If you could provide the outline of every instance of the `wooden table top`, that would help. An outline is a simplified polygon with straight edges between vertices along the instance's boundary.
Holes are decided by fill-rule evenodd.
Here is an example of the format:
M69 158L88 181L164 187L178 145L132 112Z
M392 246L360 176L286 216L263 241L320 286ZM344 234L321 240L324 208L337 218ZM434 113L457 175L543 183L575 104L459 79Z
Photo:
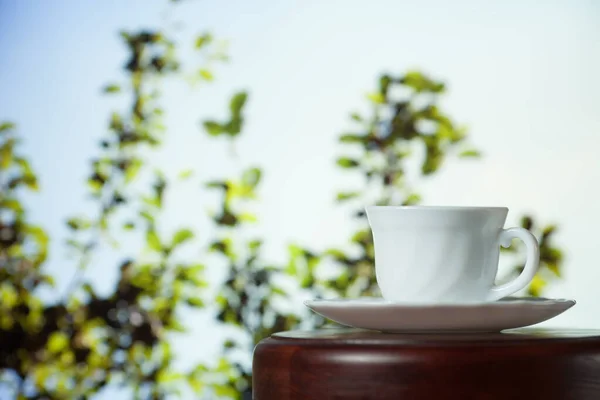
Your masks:
M258 344L255 350L253 364L254 400L361 399L393 400L412 399L468 399L505 400L509 399L582 400L600 399L600 330L528 328L512 330L494 334L391 334L365 330L340 328L311 331L280 332Z

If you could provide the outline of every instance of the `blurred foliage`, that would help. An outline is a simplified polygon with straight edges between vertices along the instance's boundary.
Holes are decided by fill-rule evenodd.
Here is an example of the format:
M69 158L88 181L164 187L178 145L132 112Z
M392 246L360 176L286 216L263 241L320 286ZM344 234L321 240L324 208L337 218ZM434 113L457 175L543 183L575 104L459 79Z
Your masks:
M298 296L375 296L379 294L373 271L373 244L362 204L419 204L418 184L438 172L449 160L480 157L479 151L469 144L466 130L438 106L446 85L416 71L380 77L377 88L367 96L369 112L350 114L354 129L339 136L342 151L336 161L340 171L356 175L364 183L336 194L337 202L356 218L359 228L350 235L347 246L319 251L291 243L285 265L268 264L262 252L264 238L252 236L250 226L260 221L249 211L257 200L263 173L257 165L244 166L238 176L203 182L203 188L221 194L217 210L211 216L216 232L198 258L187 262L178 256L181 247L196 245L196 232L184 226L167 236L159 224L165 208L164 199L172 183L160 170L152 170L147 158L160 148L166 130L160 98L160 84L166 77L182 75L176 47L163 31L122 32L121 37L129 53L125 67L129 80L104 86L105 95L131 98L130 108L110 115L107 135L99 142L98 156L93 159L87 184L95 207L89 215L74 215L65 221L71 233L67 245L77 260L72 280L54 302L41 298L40 289L53 290L53 278L44 272L49 239L44 230L30 223L23 205L24 190L38 190L38 181L25 157L19 154L16 127L10 123L0 123L0 368L3 387L19 399L87 399L107 387L128 387L135 399L165 399L192 392L194 398L248 399L251 395L251 366L235 353L251 354L256 343L276 331L324 325L323 319L311 313L299 314L280 305L297 303ZM186 330L181 317L183 312L214 313L215 324L234 328L241 335L223 340L220 358L210 363L200 363L187 370L177 370L171 343ZM110 294L99 294L85 274L101 246L111 246L118 251L122 235L138 238L141 246L113 266L100 266L119 269L118 279ZM563 253L551 243L556 228L524 216L521 225L539 235L543 265L528 291L538 296L546 284L562 274ZM245 106L249 98L244 90L231 96L227 118L203 121L202 125L209 138L235 140L243 131ZM208 82L213 80L213 61L228 59L219 49L213 51L214 36L204 33L193 40L192 47L203 53L207 62L196 75ZM204 261L216 256L225 262L225 282L206 282ZM523 264L521 245L517 243L507 251L516 258L515 274ZM183 171L178 179L193 179L194 170ZM206 288L210 286L217 289L214 298Z
M123 113L115 112L109 117L108 134L99 143L99 155L93 159L87 183L96 208L90 215L69 217L66 222L71 232L67 245L78 262L72 280L57 301L44 303L39 296L38 287L52 284L52 278L43 274L41 267L46 257L48 239L43 230L27 223L19 194L21 188L37 189L37 179L26 160L14 152L17 141L12 124L2 124L1 214L0 247L2 309L0 338L1 348L0 365L4 381L22 399L85 399L110 385L130 387L136 399L159 399L171 397L186 387L200 394L208 384L204 378L207 368L200 364L188 372L173 369L174 357L168 337L185 331L180 318L181 308L204 308L204 301L199 295L208 284L203 277L204 265L195 261L187 263L175 257L181 247L187 245L195 237L191 229L183 227L168 237L160 233L158 219L163 209L163 200L170 183L160 171L150 171L142 156L160 147L165 130L158 86L160 80L176 73L179 67L174 44L160 32L140 31L120 34L130 54L124 68L130 79L122 85L110 84L103 91L111 96L123 93L131 98L131 107ZM118 235L139 235L145 243L138 258L125 257L117 266L120 276L109 295L99 295L85 273L98 248L104 245L118 247ZM149 187L140 193L140 175L151 177Z

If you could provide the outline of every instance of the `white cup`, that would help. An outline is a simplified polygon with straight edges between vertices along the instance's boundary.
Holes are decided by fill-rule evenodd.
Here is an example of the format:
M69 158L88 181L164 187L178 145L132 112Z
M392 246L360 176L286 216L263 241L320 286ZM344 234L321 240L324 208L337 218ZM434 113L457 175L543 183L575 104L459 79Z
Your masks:
M368 206L366 210L374 241L376 278L384 298L392 302L411 303L451 303L495 301L515 293L528 285L534 277L539 265L539 249L537 239L527 230L519 227L503 229L509 209L501 207ZM513 238L521 239L527 247L527 260L522 273L512 281L498 286L494 284L498 268L500 246L509 247Z

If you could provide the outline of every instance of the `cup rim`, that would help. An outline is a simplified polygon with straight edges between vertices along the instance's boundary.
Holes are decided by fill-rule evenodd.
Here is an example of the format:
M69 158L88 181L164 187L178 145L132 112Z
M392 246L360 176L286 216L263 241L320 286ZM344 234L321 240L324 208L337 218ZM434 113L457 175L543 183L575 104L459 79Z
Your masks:
M380 211L389 210L389 211L396 210L412 210L435 211L481 211L485 210L490 211L508 211L508 207L500 206L433 206L429 206L425 205L421 206L394 206L374 205L369 206L365 206L365 210L382 210Z

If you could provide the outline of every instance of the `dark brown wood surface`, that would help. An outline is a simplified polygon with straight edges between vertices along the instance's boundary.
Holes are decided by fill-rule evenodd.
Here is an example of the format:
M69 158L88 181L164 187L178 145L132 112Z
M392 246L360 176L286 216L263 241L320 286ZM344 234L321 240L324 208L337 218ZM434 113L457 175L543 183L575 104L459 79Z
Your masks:
M498 400L520 399L527 400L600 400L600 330L565 330L521 329L492 334L459 335L421 335L389 334L351 329L325 329L318 331L296 331L279 333L259 343L255 350L253 362L253 376L254 400L403 400L407 399Z

